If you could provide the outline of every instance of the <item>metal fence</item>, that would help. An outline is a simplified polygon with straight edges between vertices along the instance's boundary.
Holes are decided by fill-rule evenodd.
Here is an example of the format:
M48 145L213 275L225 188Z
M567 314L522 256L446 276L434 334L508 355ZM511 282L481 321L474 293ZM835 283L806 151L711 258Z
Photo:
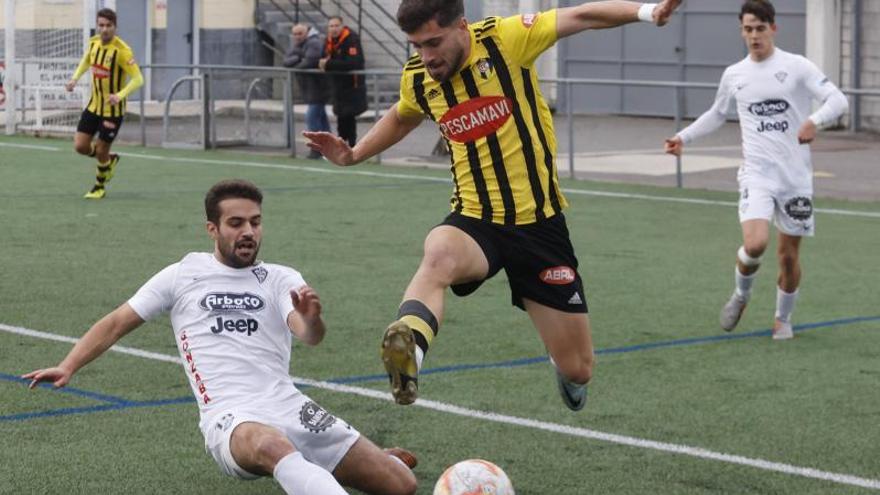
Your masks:
M179 77L166 88L153 88L152 95L161 95L162 99L148 102L142 98L129 102L127 121L138 120L137 135L132 135L132 126L128 126L121 138L147 145L209 149L227 146L265 147L286 150L293 158L298 154L296 137L299 132L294 106L300 99L296 81L296 73L318 73L318 71L268 67L205 65L167 65L155 64L142 66L148 83L169 80L160 76L162 71L189 72L186 76ZM574 134L576 113L572 107L572 93L578 85L664 88L670 91L669 116L672 120L670 136L681 129L683 120L683 94L685 89L716 90L717 84L664 81L561 78L541 79L541 87L557 117L564 116L564 129L556 129L565 133L567 146L560 150L560 156L567 155L567 168L569 177L575 177L575 156L585 140L576 140ZM370 110L362 117L378 121L384 111L397 99L400 71L366 71L354 72L364 74L367 80ZM33 122L33 115L46 115L46 108L29 108L21 107L21 121L39 132L39 122ZM855 98L880 97L880 89L858 89L842 88L845 94ZM681 159L676 160L676 185L683 187ZM858 129L855 112L849 114L848 129ZM437 142L425 143L425 155L430 154Z

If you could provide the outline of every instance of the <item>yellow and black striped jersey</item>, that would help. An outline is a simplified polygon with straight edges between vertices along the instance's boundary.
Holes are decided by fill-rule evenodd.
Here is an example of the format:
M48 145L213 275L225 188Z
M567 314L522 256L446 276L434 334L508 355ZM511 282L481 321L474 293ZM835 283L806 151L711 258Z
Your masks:
M77 80L87 71L91 69L92 79L92 88L87 110L100 116L107 117L123 117L126 109L126 97L143 84L143 78L130 47L116 35L108 44L102 43L100 35L96 35L89 39L89 47L82 59L72 79ZM117 94L121 99L118 105L111 105L106 99L112 94ZM124 84L127 75L130 81Z
M418 55L413 56L404 67L397 112L404 117L427 116L436 122L451 151L454 188L452 199L452 210L467 216L506 225L530 224L551 217L568 206L559 185L555 162L556 142L551 113L540 91L533 65L536 58L557 41L556 10L506 18L492 17L470 25L471 53L459 72L443 83L432 80Z

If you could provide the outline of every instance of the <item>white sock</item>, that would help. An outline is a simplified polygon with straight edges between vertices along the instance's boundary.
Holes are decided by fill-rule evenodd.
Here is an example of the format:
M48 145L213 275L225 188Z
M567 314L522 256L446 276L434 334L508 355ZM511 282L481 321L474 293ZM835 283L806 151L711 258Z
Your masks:
M424 352L419 345L415 346L415 357L418 371L419 370L420 371L422 367L422 362L424 358Z
M753 273L750 275L743 275L737 266L735 269L735 291L738 297L743 300L748 301L750 297L752 286L755 280L757 273Z
M777 302L775 318L783 322L789 322L799 293L798 289L791 293L787 293L777 286Z
M309 495L313 494L330 495L347 495L331 473L305 459L300 452L296 451L282 458L276 465L273 475L276 480L288 495Z

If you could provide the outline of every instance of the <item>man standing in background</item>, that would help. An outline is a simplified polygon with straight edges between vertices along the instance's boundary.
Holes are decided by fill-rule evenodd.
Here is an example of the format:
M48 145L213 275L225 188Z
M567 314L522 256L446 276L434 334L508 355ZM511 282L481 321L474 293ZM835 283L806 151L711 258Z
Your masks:
M356 117L367 110L365 77L363 75L335 74L331 77L333 89L333 111L337 118L337 127L338 135L346 141L350 146L354 146L357 140ZM344 72L364 69L364 55L358 34L343 24L342 18L337 15L328 19L328 34L325 57L318 63L321 69L330 72Z
M324 50L325 40L323 35L313 27L306 24L301 23L293 26L292 31L293 42L290 50L285 56L283 63L285 67L297 69L318 69L320 60L324 57ZM306 126L309 131L330 131L329 123L325 108L328 98L328 94L326 77L320 74L313 74L299 73L297 79L303 99L307 105L306 118ZM323 156L318 152L313 150L307 156L311 159L319 159Z

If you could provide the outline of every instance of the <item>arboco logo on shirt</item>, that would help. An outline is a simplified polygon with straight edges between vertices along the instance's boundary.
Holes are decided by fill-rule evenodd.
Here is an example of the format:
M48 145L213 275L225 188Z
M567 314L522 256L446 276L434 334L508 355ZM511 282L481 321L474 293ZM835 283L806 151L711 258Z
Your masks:
M307 401L302 407L300 413L300 420L303 427L315 433L319 433L324 431L335 424L336 418L323 408L312 401Z
M100 79L108 78L110 75L110 68L97 64L93 64L91 67L92 74L97 78Z
M199 306L206 311L221 312L256 311L262 310L265 306L265 302L259 296L249 293L230 293L210 293L200 300Z
M441 132L447 139L460 143L469 143L489 135L501 128L510 117L512 113L512 102L509 98L501 96L486 96L471 99L455 106L445 113L439 122Z
M566 285L575 282L576 276L574 269L567 266L556 266L543 270L539 275L540 280L545 283L553 285Z
M757 116L762 117L777 115L783 113L788 110L790 106L787 101L779 99L764 100L766 101L751 104L748 108L751 113Z

